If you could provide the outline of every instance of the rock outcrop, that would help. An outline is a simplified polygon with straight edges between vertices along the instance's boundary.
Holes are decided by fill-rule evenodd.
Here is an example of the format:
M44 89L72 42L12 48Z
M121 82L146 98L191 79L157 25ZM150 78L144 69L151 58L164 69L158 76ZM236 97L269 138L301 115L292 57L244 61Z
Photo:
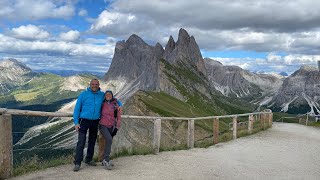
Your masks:
M259 74L250 72L241 68L237 66L225 66L221 63L217 61L207 58L205 58L205 63L207 70L208 78L215 88L219 91L226 96L241 98L252 100L258 99L267 94L274 93L280 88L282 84L282 80L276 76L271 75L267 74Z
M284 80L283 84L277 93L270 102L269 106L274 108L274 110L292 113L304 113L309 112L317 114L320 114L320 73L318 69L314 67L308 66L302 66L301 68L292 74Z

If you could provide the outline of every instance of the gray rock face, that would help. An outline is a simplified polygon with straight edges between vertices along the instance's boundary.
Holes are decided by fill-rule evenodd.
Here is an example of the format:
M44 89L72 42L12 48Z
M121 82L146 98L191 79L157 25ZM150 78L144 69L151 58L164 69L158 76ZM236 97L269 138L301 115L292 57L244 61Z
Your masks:
M105 76L105 81L118 80L123 80L132 83L132 85L139 89L146 90L158 90L159 88L158 71L159 61L162 57L163 53L163 48L159 43L154 47L147 44L139 37L136 35L132 35L126 42L122 41L116 44L115 51L111 66Z
M282 86L269 104L273 107L280 107L282 111L286 112L295 113L304 113L309 112L313 113L320 114L320 73L317 68L308 66L302 66L301 68L285 79Z
M0 62L0 94L5 94L10 92L10 90L21 83L25 82L33 77L33 74L31 69L24 64L20 62L15 59L8 59Z
M205 58L205 63L207 70L208 77L209 81L213 84L213 86L223 94L227 96L235 96L239 98L249 98L252 100L260 97L264 95L269 93L274 92L279 89L282 83L282 80L274 76L265 74L260 74L252 73L237 66L224 66L219 62L211 59Z
M204 62L202 58L200 50L193 36L190 37L188 33L184 29L180 29L178 41L176 43L173 39L171 35L165 49L158 43L154 46L151 46L145 43L141 38L136 35L130 36L128 40L119 42L116 44L115 51L111 66L105 76L105 80L108 82L115 82L112 84L120 84L119 81L125 82L126 87L118 88L117 95L124 100L128 98L138 90L155 91L163 91L180 99L183 99L182 95L180 94L172 83L168 81L168 77L163 72L163 67L160 67L160 61L164 59L171 64L175 66L179 66L182 64L187 68L192 70L198 76L204 77L206 73Z
M9 81L17 82L21 81L21 76L25 75L31 72L32 72L32 70L24 64L20 62L15 59L6 59L8 60L1 61L0 64L0 82Z

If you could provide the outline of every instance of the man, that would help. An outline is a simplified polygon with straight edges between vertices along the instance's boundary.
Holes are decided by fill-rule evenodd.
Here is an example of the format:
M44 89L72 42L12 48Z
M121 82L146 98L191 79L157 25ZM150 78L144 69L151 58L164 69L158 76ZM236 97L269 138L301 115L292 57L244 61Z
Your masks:
M75 126L75 130L78 131L78 140L77 144L75 157L74 162L75 165L73 171L80 171L81 162L83 159L83 151L85 146L86 138L87 131L89 130L87 153L85 160L85 164L92 166L96 166L96 163L92 160L94 152L94 148L97 137L98 127L101 112L101 108L104 98L104 93L100 91L100 85L98 79L92 79L90 82L90 87L89 87L79 95L74 111L73 117ZM122 107L122 103L119 101L117 101L118 105ZM118 110L121 111L121 109Z

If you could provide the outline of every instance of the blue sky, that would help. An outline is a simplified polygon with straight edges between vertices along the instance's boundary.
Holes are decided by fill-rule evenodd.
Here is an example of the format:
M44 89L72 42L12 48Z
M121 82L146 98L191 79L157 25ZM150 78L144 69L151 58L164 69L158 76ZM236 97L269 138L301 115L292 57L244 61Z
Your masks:
M133 33L138 35L152 45L159 41L164 47L170 35L177 41L178 29L183 28L193 35L198 43L203 56L217 60L226 65L236 65L254 72L276 73L283 72L292 73L302 65L308 65L315 66L320 57L320 13L318 9L320 2L308 0L283 1L271 0L267 1L261 0L240 0L232 1L210 0L176 0L172 1L166 0L155 0L149 1L133 0L0 0L0 59L15 58L25 63L34 70L62 70L89 71L103 73L107 71L112 59L115 45L118 40L125 40Z

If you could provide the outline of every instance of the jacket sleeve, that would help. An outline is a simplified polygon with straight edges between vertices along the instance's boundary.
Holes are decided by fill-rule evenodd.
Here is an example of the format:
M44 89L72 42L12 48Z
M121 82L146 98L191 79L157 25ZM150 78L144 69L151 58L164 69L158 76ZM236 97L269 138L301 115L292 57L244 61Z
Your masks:
M81 109L82 105L83 93L81 93L78 98L76 104L75 108L74 109L73 117L74 123L75 125L79 125L79 121Z
M123 105L121 101L117 99L117 102L118 106L122 107Z

